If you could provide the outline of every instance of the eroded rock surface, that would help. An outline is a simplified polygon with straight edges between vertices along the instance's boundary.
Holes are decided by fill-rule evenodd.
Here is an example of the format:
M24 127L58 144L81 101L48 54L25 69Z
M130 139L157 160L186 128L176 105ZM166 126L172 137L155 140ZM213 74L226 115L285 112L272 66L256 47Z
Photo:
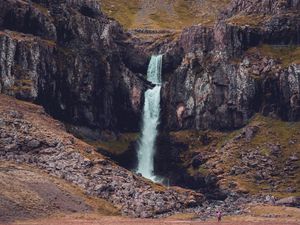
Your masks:
M160 48L160 52L165 53L163 100L163 112L164 116L163 123L168 130L181 129L234 129L245 125L255 112L261 112L265 115L292 121L299 120L299 56L285 61L279 59L299 48L300 40L300 26L299 1L232 1L230 7L221 14L218 22L213 27L195 26L185 29L175 43L167 44ZM283 48L282 53L275 53Z
M140 217L150 217L169 212L181 210L185 208L201 204L203 197L201 194L178 188L167 188L153 183L140 177L117 165L95 152L94 148L82 142L65 132L64 127L61 123L50 118L41 107L28 103L21 102L1 95L0 114L0 160L11 161L19 163L26 163L46 171L50 174L64 179L78 186L82 189L89 195L97 196L107 200L120 209L123 214Z
M34 101L44 106L47 112L56 117L69 123L92 128L115 130L116 128L126 130L137 130L143 101L143 91L152 85L146 81L144 77L147 66L147 57L141 52L135 49L131 43L126 40L130 37L122 29L118 23L109 19L101 13L99 3L95 1L77 1L65 0L58 3L54 1L31 1L10 0L1 2L0 15L0 50L1 54L0 65L0 92L25 100Z

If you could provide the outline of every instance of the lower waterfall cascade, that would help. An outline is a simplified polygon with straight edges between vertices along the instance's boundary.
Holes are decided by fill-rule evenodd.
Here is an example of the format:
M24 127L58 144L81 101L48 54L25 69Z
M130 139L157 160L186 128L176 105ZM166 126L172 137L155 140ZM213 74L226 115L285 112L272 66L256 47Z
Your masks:
M137 173L141 173L143 177L156 181L159 179L154 175L154 166L155 144L158 133L158 128L160 117L160 103L161 81L162 59L162 55L158 55L156 56L152 56L148 67L147 80L151 82L156 85L153 89L148 89L145 93L145 99L143 111L143 115L141 135L138 147L138 162Z

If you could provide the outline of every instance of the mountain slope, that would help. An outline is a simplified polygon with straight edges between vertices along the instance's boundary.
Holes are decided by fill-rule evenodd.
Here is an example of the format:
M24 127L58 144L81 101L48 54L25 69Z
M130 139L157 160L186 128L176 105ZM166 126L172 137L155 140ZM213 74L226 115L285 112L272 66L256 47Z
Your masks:
M117 209L110 203L102 199L95 197L89 197L83 193L81 189L61 179L53 177L42 171L31 166L9 162L1 162L0 167L0 183L1 187L0 194L0 223L5 222L11 222L16 220L20 220L52 216L56 214L87 213L97 213L101 215L118 215L119 213Z
M212 25L216 18L220 10L221 10L231 1L227 0L220 0L222 1L212 0L197 1L191 0L167 0L169 1L161 0L135 0L127 2L120 0L100 0L103 11L108 15L114 18L127 28L130 29L173 29L175 30L184 28L196 24L203 24Z
M23 163L38 168L51 175L62 179L75 185L83 191L89 196L95 196L106 200L116 207L121 210L122 214L140 217L150 217L165 213L184 209L194 205L200 204L204 199L200 193L178 188L168 188L161 185L155 184L119 166L95 151L93 147L75 138L66 132L62 123L53 119L45 113L42 107L32 104L16 100L0 94L0 165L7 161L14 163ZM10 179L14 178L13 174Z
M217 187L226 192L249 193L252 195L260 195L271 194L278 198L300 195L300 136L299 132L300 122L284 122L279 120L261 116L258 113L245 127L239 130L228 132L206 131L180 131L170 133L169 143L164 143L165 148L159 151L161 161L169 160L170 162L162 165L160 171L166 170L164 174L169 174L171 180L177 181L174 184L185 183L204 192L211 191ZM177 167L173 164L171 162L177 162ZM171 154L176 149L177 154ZM186 176L184 174L190 175L193 179Z

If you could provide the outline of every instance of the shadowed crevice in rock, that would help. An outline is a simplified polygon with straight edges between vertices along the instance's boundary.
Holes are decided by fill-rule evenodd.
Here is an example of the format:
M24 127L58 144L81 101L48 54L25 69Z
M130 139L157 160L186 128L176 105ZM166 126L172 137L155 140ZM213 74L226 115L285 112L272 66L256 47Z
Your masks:
M220 189L217 184L218 178L212 174L200 174L194 175L189 173L188 169L190 166L190 162L185 162L181 154L189 150L189 145L185 143L177 141L171 138L167 133L163 133L158 138L156 147L157 149L155 157L155 174L163 178L163 182L165 185L178 186L195 190L200 192L204 194L207 199L214 200L224 200L228 197L226 191ZM199 163L199 165L193 165L197 167L204 163L204 158L198 157L198 159L195 158L192 162L193 164Z
M148 57L143 51L135 48L133 43L129 42L130 36L122 30L121 26L101 13L99 4L95 1L86 2L82 1L66 1L59 3L51 1L36 1L32 3L9 0L1 7L0 26L1 32L0 37L1 49L3 53L1 83L0 87L1 93L12 95L22 99L36 102L44 106L48 113L63 121L80 126L85 126L102 130L107 129L125 131L136 131L139 126L139 119L141 112L144 90L153 87L151 83L147 82L143 75L147 69Z

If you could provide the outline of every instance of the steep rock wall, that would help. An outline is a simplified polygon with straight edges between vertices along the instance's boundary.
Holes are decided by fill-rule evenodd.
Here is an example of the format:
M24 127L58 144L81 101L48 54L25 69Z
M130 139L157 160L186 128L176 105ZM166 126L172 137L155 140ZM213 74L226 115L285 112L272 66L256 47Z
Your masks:
M232 5L220 18L217 24L213 27L194 26L183 31L178 41L163 47L160 52L165 52L164 58L165 62L177 62L176 65L168 63L164 67L163 110L163 123L167 130L186 129L234 129L245 125L255 112L261 112L265 115L273 116L292 121L299 120L299 60L291 61L286 65L276 57L259 50L265 45L272 46L272 48L296 49L300 42L300 18L297 1L292 3L294 7L286 0L286 4L291 7L281 7L277 14L273 12L279 2L274 0L270 7L265 10L265 15L253 24L249 25L248 21L241 22L244 17L248 19L257 19L254 14L248 15L244 14L244 8L254 7L254 1L249 5L240 4L240 1L233 1ZM238 22L228 15L235 15L240 12Z
M116 130L122 128L126 130L137 130L138 126L144 89L151 86L140 73L145 72L147 64L147 57L139 51L133 48L132 44L127 42L128 36L116 22L110 20L101 13L98 1L61 1L57 3L53 1L30 1L10 0L4 2L0 9L0 50L1 54L0 65L1 76L0 89L1 93L8 94L26 100L34 101L43 105L49 113L60 119L73 124L87 126L92 128Z

